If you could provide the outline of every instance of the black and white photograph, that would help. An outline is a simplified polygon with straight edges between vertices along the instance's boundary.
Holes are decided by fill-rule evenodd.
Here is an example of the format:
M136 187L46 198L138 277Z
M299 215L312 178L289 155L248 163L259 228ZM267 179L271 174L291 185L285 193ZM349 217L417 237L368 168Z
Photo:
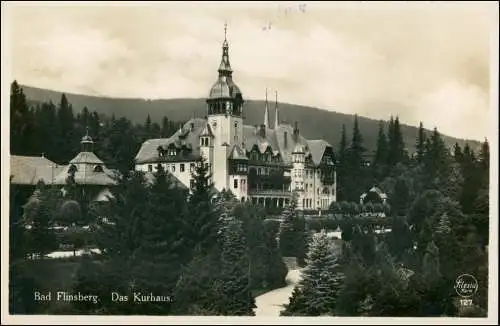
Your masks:
M367 2L287 2L283 1L211 2L28 2L2 2L2 324L60 322L92 322L103 316L129 323L207 321L241 323L344 323L346 319L360 323L437 323L498 324L498 2Z

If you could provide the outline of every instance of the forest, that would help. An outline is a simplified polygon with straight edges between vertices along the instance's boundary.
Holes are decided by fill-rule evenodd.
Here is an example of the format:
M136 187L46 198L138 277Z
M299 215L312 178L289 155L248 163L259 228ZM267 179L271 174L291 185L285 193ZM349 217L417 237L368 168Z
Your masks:
M368 160L362 132L355 115L349 140L344 124L336 153L337 202L331 205L330 223L340 227L342 234L341 249L322 228L318 229L297 209L295 200L282 212L280 220L272 219L258 206L237 202L230 192L213 193L205 165L200 162L193 173L194 187L191 193L175 188L165 172L160 167L153 178L132 170L134 157L142 141L149 138L167 137L177 130L179 123L164 117L159 124L148 119L142 124L134 124L126 118L107 117L83 108L76 113L64 95L58 104L50 102L30 107L21 87L15 81L11 88L10 114L11 132L11 155L44 155L56 163L65 164L80 151L79 142L87 127L96 142L95 153L109 166L120 170L123 175L109 204L83 207L71 190L64 197L59 190L47 185L38 185L36 200L20 210L12 200L17 188L11 184L10 245L10 313L189 315L253 315L256 294L285 285L287 270L282 257L296 257L302 269L302 278L283 311L282 316L486 316L488 304L489 179L489 146L486 139L477 153L468 146L447 148L437 128L429 134L420 123L414 155L407 153L398 117L390 117L387 130L380 124L375 155ZM58 238L51 227L54 223L75 225L71 216L84 214L90 219L90 231L72 243L93 243L102 254L64 259L45 259L44 255L58 248ZM55 285L34 274L50 275L59 280L67 279L64 290L98 294L102 300L98 304L80 303L65 305L37 304L32 301L33 289L49 289ZM389 195L388 205L383 208L391 232L382 234L376 233L372 223L361 223L360 213L371 205L359 205L359 195L375 185ZM110 299L110 292L131 293L137 290L171 295L173 302L141 305L131 303L117 304ZM461 306L454 285L461 274L471 274L478 280L478 288L469 307Z

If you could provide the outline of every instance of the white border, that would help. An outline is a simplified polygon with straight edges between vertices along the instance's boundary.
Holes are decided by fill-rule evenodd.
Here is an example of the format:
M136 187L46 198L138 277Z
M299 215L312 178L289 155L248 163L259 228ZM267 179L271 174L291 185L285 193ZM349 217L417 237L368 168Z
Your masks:
M313 317L290 317L272 318L250 317L180 317L164 316L160 317L142 316L33 316L8 315L8 290L2 290L1 310L2 324L110 324L114 323L127 324L258 324L264 323L285 325L298 324L309 324L313 325L341 323L346 324L380 324L384 325L399 324L471 324L497 324L498 320L497 296L498 282L498 190L497 186L498 174L498 90L499 83L498 74L498 28L499 24L498 11L498 2L483 2L482 4L491 6L491 11L495 18L492 25L490 69L491 73L491 116L488 139L490 144L491 157L490 182L490 208L489 293L488 318L381 318L371 317L367 318ZM2 161L2 218L1 222L2 228L2 289L8 289L8 255L9 233L8 212L9 208L8 183L10 170L9 149L10 140L9 135L9 99L11 78L9 44L10 46L9 19L8 11L12 6L47 5L107 5L128 6L154 4L158 6L158 2L145 1L141 2L126 2L116 1L112 3L93 1L27 1L23 2L12 1L1 3L1 30L2 34L1 43L2 59L1 66L2 76L1 81L2 135L1 139ZM442 6L450 5L450 2L392 2L388 1L374 2L311 2L318 6L333 6L345 8L370 8L411 6L416 7ZM268 6L270 2L256 1L226 2L212 1L212 5L238 6L249 4L256 6ZM305 2L279 2L280 5L294 5ZM176 1L168 4L186 5L185 2ZM467 5L471 2L455 2L454 5ZM197 1L188 5L197 5Z

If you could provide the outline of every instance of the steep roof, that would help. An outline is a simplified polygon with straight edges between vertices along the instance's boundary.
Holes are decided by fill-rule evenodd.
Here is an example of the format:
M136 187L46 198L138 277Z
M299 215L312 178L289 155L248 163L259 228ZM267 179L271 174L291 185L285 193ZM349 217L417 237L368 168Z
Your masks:
M77 169L75 173L75 181L77 184L94 185L115 185L118 183L117 179L118 175L117 171L112 170L107 168L103 165L101 165L102 171L95 169L95 165L92 164L71 164L65 167L56 177L54 181L55 184L62 185L66 184L66 180L69 174L69 170L72 165L75 165Z
M200 156L199 147L199 137L206 126L207 122L205 119L199 118L194 118L186 122L175 134L168 138L150 139L142 144L140 149L135 158L136 163L142 163L157 162L159 159L158 147L167 148L169 144L173 144L179 148L182 144L189 145L192 150L191 155L193 159Z
M79 154L68 163L73 164L103 164L103 161L98 158L93 152L80 152Z
M251 151L255 145L258 149L263 154L269 147L275 156L278 152L283 159L284 163L288 165L292 163L292 153L293 149L297 143L301 144L305 149L306 155L311 155L314 164L318 166L327 147L332 147L329 143L323 140L308 140L299 134L298 142L296 143L293 138L293 127L288 124L280 124L277 129L264 128L265 134L261 134L261 126L243 125L243 142L242 146L237 146L243 151ZM160 161L158 149L161 145L165 149L172 144L179 148L183 144L190 147L192 150L189 159L194 160L200 156L199 147L199 136L211 131L210 127L205 119L199 118L194 118L186 122L182 128L169 138L155 139L151 139L144 142L135 158L137 163L154 163ZM234 147L228 157L234 156ZM242 154L238 153L239 158Z
M243 150L240 146L236 145L234 145L229 155L230 160L231 159L244 160L248 160L245 150Z
M39 181L43 181L45 183L52 183L53 179L61 172L64 166L60 166L44 157L10 155L10 175L12 176L11 183L22 185L36 185Z

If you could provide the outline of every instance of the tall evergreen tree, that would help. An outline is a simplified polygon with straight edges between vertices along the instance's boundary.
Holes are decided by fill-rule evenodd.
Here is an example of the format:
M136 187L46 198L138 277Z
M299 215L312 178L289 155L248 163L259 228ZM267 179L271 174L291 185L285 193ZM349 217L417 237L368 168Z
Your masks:
M454 153L453 156L455 160L457 163L461 163L463 156L462 151L460 145L456 142L453 149Z
M31 155L38 154L33 147L33 144L36 139L35 130L34 111L30 110L23 90L15 80L11 85L10 98L10 129L11 135L10 139L11 145L11 153L15 155Z
M186 225L191 243L192 252L188 253L188 257L195 252L202 254L208 253L212 250L217 248L218 216L212 204L213 188L211 182L211 175L208 165L203 158L195 163L194 169L192 172L192 178L193 182L191 192L189 199L189 221Z
M222 222L221 236L222 240L221 246L222 250L221 257L221 276L215 283L216 291L219 296L217 301L218 305L218 312L223 315L236 315L245 316L254 315L255 301L251 294L249 268L249 258L247 254L246 241L241 221L236 220L233 216L228 216Z
M336 309L338 293L343 282L344 276L340 263L340 259L336 256L332 241L328 237L325 231L314 234L307 257L307 265L302 272L302 279L296 287L284 312L281 313L284 315L299 315L311 316L326 315L333 315Z
M353 127L352 140L348 151L348 155L347 159L348 165L345 169L346 170L345 175L348 179L344 180L344 185L345 199L353 201L357 201L359 197L366 189L368 180L367 177L367 171L365 167L364 154L366 150L363 144L363 138L360 131L358 121L358 116L355 114Z
M347 159L347 140L345 124L343 123L341 133L341 139L339 145L337 156L338 161L337 164L337 177L338 181L337 186L337 198L341 199L345 199L345 187L347 179L347 168L348 164Z
M359 169L363 166L364 159L363 155L366 150L363 144L363 138L360 131L359 126L357 113L354 118L353 132L351 144L349 150L349 164L350 168Z
M75 133L75 120L72 107L67 98L65 94L62 94L60 102L58 107L57 114L58 126L59 128L57 138L59 143L58 148L57 158L54 158L59 162L66 162L75 156L79 149L78 142L78 137Z
M425 152L425 145L426 137L422 122L420 122L418 132L418 134L416 146L416 153L417 161L418 163L422 163Z
M388 145L386 136L384 130L384 126L382 120L379 123L379 128L377 140L377 145L373 162L372 166L374 170L374 179L380 181L386 174L386 167L388 152Z
M403 161L405 157L405 153L404 142L401 130L399 120L399 116L394 119L391 115L391 120L389 124L389 147L388 162L391 167Z
M305 258L305 230L303 217L298 215L297 206L297 199L294 194L289 204L284 210L282 214L282 220L280 224L279 239L280 250L283 256L297 257L297 261L301 264L303 259Z

